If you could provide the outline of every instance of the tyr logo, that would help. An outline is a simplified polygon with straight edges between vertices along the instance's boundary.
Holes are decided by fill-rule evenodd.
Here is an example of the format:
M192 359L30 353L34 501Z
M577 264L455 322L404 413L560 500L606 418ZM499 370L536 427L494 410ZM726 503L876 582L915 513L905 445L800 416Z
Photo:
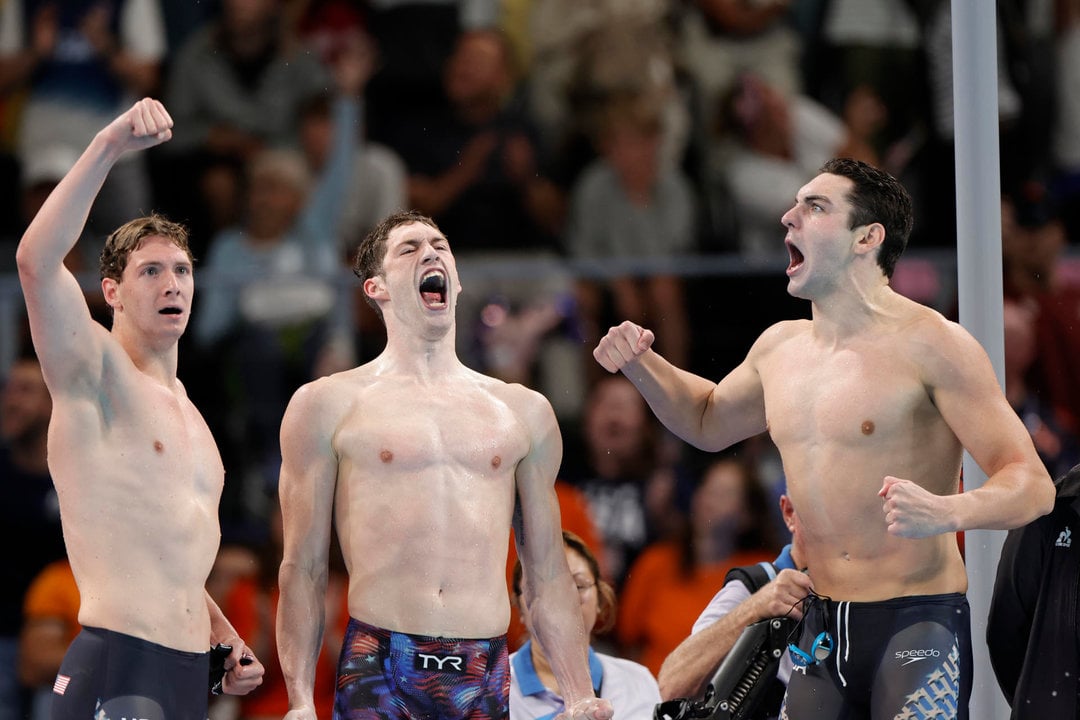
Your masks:
M416 668L421 670L449 672L449 671L462 673L466 670L464 656L450 655L443 656L424 653L418 653L416 657Z

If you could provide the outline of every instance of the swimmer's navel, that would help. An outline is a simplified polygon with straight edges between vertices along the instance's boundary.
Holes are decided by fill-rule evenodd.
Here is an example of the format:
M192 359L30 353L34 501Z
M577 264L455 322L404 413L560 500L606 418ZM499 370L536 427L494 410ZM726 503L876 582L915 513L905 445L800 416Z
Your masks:
M873 421L869 420L864 420L861 426L861 430L862 434L868 436L874 433L875 429L875 425Z
M392 462L393 458L393 453L389 450L385 449L381 451L379 456L381 461L384 463L388 463Z
M495 469L499 468L501 464L501 457L497 455L492 458L491 463L492 468Z

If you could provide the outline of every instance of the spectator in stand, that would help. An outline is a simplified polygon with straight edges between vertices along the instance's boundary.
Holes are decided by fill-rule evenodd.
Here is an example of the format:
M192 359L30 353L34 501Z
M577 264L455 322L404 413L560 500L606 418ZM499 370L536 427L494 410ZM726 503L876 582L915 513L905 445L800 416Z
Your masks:
M863 88L850 97L846 119L835 115L825 107L802 95L789 95L772 86L756 73L742 74L723 100L722 119L716 144L712 146L707 173L720 179L734 200L738 229L738 251L745 257L756 260L787 256L776 221L790 206L791 200L809 175L813 174L827 159L836 156L857 158L877 165L879 161L867 139L884 120L884 108L868 88Z
M1080 353L1080 330L1075 322L1080 313L1080 286L1069 282L1061 272L1063 255L1068 242L1057 204L1045 187L1037 183L1027 183L1004 201L1002 247L1006 296L1032 303L1035 309L1036 350L1034 364L1027 378L1034 394L1045 405L1062 431L1080 438L1080 378L1075 369L1075 359Z
M356 0L288 0L286 7L287 22L296 36L319 57L322 63L329 67L333 66L339 53L347 49L357 34L365 32L367 10Z
M680 56L695 83L704 126L712 126L716 120L715 114L723 96L745 71L753 71L786 94L793 94L801 91L800 62L802 46L797 33L790 20L791 0L762 0L754 3L741 0L691 0L681 18L680 37Z
M0 491L4 500L0 505L0 534L5 547L14 549L5 565L5 580L0 586L0 719L19 720L24 710L16 671L25 592L36 575L49 563L66 556L58 500L47 465L47 433L52 410L52 402L37 359L28 355L17 360L9 370L0 395Z
M569 434L562 472L565 479L583 493L588 503L589 514L601 537L603 550L601 566L606 578L616 589L620 588L633 561L647 544L668 534L674 509L674 446L661 431L634 386L622 376L603 378L591 387L584 406L581 433Z
M1060 477L1080 461L1080 445L1076 436L1061 429L1053 411L1053 404L1044 400L1032 391L1028 377L1035 361L1036 345L1036 316L1038 309L1032 302L1005 298L1003 305L1005 382L1006 397L1029 431L1036 449L1052 477Z
M79 591L69 561L65 558L49 563L35 578L27 591L24 604L24 619L19 641L18 678L23 685L33 690L32 706L29 716L31 720L50 720L52 696L56 677L68 647L82 629L78 619L80 603Z
M340 256L350 268L361 239L383 218L405 208L407 203L407 170L401 157L386 145L359 136L338 230ZM324 93L304 104L300 111L300 144L309 166L316 174L329 164L334 146L333 98ZM385 329L372 308L363 300L362 293L357 287L352 307L355 326L355 349L361 359L370 359L377 355L385 342ZM357 30L344 31L340 28L323 28L324 32L311 28L316 35L307 39L327 51L328 60L336 63L344 53L362 52L374 58L374 49L368 36ZM333 18L338 15L330 9L336 7L345 12L333 1L318 5ZM366 95L361 100L361 115L366 105Z
M240 182L239 170L262 149L297 145L299 110L305 102L333 85L327 68L290 31L284 15L285 0L222 0L218 15L191 34L173 58L165 91L166 102L176 123L174 140L160 151L162 196L177 206L166 208L172 216L193 218L193 238L199 238L199 228L209 223L202 208L215 205L214 197L200 193L204 171L234 170L217 177L218 181ZM196 257L202 257L202 247L194 247Z
M441 93L445 64L454 51L455 43L461 34L494 27L497 21L499 0L367 0L365 4L367 28L376 41L381 59L378 72L372 80L369 122L373 140L385 143L401 152L398 138L408 139L408 134L401 134L402 124L416 117L433 117L446 112L446 100Z
M371 56L359 45L353 52L340 55L337 67L338 94L334 102L332 150L316 179L299 150L267 149L254 156L249 167L246 217L243 225L224 231L212 240L205 267L220 280L203 291L194 327L196 339L205 350L233 362L242 390L247 443L257 470L262 471L266 489L273 489L277 474L279 425L289 396L303 382L351 364L351 331L340 302L334 302L341 263L339 230L355 155L359 118L359 94L371 72Z
M1063 0L1057 4L1059 11L1059 29L1056 47L1058 55L1058 81L1056 96L1058 104L1052 144L1057 193L1062 197L1063 220L1069 237L1080 238L1080 0Z
M557 169L559 184L569 188L595 154L589 139L596 135L596 125L609 102L617 96L643 94L658 97L663 119L662 155L664 164L680 164L685 150L692 121L689 108L681 100L668 20L674 9L672 0L593 0L585 4L576 0L543 0L531 3L527 10L528 40L532 49L525 88L530 115L539 128L543 152Z
M597 696L610 700L621 720L651 720L655 706L661 701L656 680L647 668L635 662L595 651L591 639L608 631L613 626L617 610L614 590L602 577L597 559L586 543L572 532L563 530L563 539L567 562L579 596L584 624L590 636L588 659L593 689ZM511 655L510 720L533 720L565 711L565 705L549 660L538 643L530 639L516 652ZM512 600L519 610L527 626L531 620L522 597L522 585L526 582L520 562L514 566L512 585Z
M25 102L17 120L16 143L18 160L23 167L35 165L38 154L60 146L77 157L100 129L140 97L157 94L162 60L166 52L165 31L159 0L75 0L30 2L13 0L0 5L0 93L25 92ZM111 230L132 217L149 211L153 200L144 156L131 153L114 167L93 206L88 222L94 238L104 238ZM79 247L87 266L95 267L102 242L98 241Z
M577 413L584 392L583 363L576 338L568 333L547 332L557 327L559 318L536 333L537 348L523 351L519 342L507 349L481 335L493 320L484 309L516 316L539 308L550 317L572 294L572 282L558 260L556 235L561 230L565 199L556 185L544 175L534 129L521 104L507 40L498 30L465 31L458 39L444 70L443 85L451 106L447 113L412 115L398 123L403 143L395 146L408 167L408 202L413 208L434 218L449 240L464 275L486 263L509 262L511 271L478 272L468 282L469 292L461 296L458 307L457 351L468 365L501 378L535 387L549 397L560 418Z
M723 584L728 571L734 567L773 560L779 547L767 495L751 465L734 455L718 458L705 469L690 499L682 530L676 539L658 542L646 548L631 567L622 594L622 604L616 629L617 639L626 656L641 662L655 675L659 673L663 661L685 638L698 615Z
M569 254L576 259L599 261L613 260L638 264L621 270L612 277L597 279L587 278L579 282L579 297L587 347L595 343L610 317L603 312L608 296L614 316L663 324L665 338L659 352L681 366L688 364L690 340L682 277L663 268L663 262L691 255L696 251L695 200L691 183L677 168L661 162L660 147L662 126L661 109L653 95L635 95L610 102L595 138L601 156L585 170L573 187L566 241Z
M404 163L396 153L384 145L364 141L360 138L355 152L339 227L336 234L340 239L340 256L350 265L361 240L377 223L380 218L405 208L407 200L407 173ZM329 165L334 149L335 127L332 96L323 94L313 98L300 109L300 146L311 170L317 175Z
M19 212L12 218L12 233L0 235L0 272L12 272L16 270L15 253L19 239L48 196L59 181L73 166L79 154L62 145L53 145L36 152L31 162L19 168L19 188L14 200ZM73 252L66 259L69 268L76 272L84 271L88 266L82 253Z
M813 37L806 40L815 46L805 52L802 68L806 94L819 100L839 115L846 99L857 87L866 87L879 97L886 107L887 119L874 137L876 151L884 156L887 147L904 137L926 132L929 112L923 51L924 30L933 9L947 4L938 2L909 2L905 0L832 0L821 4L817 28L811 31ZM821 71L828 64L829 72Z

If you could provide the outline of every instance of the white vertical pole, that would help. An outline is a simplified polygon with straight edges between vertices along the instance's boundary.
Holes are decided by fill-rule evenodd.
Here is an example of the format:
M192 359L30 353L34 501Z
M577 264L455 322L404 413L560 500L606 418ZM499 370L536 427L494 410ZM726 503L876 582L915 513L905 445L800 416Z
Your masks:
M1004 381L1000 196L1000 161L998 121L996 4L989 0L952 0L953 83L956 179L958 293L960 322L986 349L1001 385ZM993 675L985 639L988 612L996 567L1004 537L1002 531L968 531L965 537L974 658L974 682L969 717L990 720L1009 718L1009 710ZM965 489L981 487L987 477L966 453L963 464Z

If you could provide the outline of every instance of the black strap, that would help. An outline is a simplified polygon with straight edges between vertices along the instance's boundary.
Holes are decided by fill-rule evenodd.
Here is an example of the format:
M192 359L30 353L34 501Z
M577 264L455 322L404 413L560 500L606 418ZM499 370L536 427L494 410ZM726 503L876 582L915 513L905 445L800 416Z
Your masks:
M770 562L761 562L753 565L741 566L730 569L725 577L725 584L736 579L741 581L747 587L751 594L756 592L777 577L778 569Z

